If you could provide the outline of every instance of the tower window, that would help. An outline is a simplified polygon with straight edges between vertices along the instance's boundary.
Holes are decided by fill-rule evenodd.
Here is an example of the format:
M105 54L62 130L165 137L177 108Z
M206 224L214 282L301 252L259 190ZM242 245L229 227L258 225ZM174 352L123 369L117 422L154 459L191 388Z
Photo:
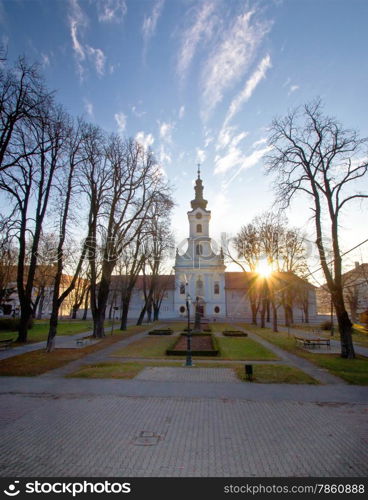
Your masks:
M185 285L186 284L182 283L180 285L180 294L183 295L185 294Z
M197 224L196 229L197 233L202 233L202 224Z
M203 253L203 249L201 244L197 244L196 247L196 254L198 255L202 255Z
M219 293L220 295L220 289L219 282L215 282L214 285L214 294L218 295Z

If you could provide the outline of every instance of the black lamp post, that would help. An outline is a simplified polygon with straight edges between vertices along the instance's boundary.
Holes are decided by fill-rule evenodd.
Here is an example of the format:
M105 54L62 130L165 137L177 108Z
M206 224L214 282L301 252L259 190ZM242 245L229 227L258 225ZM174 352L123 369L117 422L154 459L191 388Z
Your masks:
M186 299L187 317L188 322L187 329L187 348L186 361L185 366L189 367L194 366L192 362L191 340L190 317L190 305L191 297L188 292Z

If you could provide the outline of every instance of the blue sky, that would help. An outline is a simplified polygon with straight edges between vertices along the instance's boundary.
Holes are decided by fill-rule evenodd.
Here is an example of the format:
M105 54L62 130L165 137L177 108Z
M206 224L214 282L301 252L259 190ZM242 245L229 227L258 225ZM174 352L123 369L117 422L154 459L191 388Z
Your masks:
M178 240L187 236L186 212L192 197L197 162L201 162L206 196L212 213L212 229L215 236L224 231L233 234L256 215L270 208L273 200L271 178L264 176L262 157L266 151L267 127L275 115L284 115L288 110L320 95L328 113L337 117L345 126L357 129L363 137L368 135L368 80L367 35L368 1L362 0L122 0L1 0L0 5L1 42L8 47L8 58L12 60L24 53L30 61L39 61L49 87L57 90L57 98L74 115L82 115L106 129L134 137L151 146L175 190L176 207L173 222ZM361 241L368 207L355 205L342 222L342 236L346 249ZM311 214L304 202L296 202L288 214L291 223L305 228L312 234Z

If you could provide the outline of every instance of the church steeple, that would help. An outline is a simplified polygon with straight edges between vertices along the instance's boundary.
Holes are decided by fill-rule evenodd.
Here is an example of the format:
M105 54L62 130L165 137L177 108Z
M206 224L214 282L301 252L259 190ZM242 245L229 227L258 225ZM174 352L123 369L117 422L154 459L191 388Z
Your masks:
M191 201L191 206L193 210L197 208L201 208L205 210L208 202L203 197L203 185L202 180L200 176L200 164L198 164L198 172L197 170L198 175L195 186L195 199Z

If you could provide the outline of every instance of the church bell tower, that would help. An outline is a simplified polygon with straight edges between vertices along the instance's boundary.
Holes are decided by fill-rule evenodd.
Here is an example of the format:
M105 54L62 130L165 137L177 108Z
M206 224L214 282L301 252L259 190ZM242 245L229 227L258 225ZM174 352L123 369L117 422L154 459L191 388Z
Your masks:
M208 202L203 196L204 189L199 164L194 188L195 196L191 203L191 210L187 212L189 227L189 234L186 251L182 254L177 251L174 269L176 285L174 306L177 313L184 316L186 312L185 304L188 293L194 302L198 296L203 316L211 319L226 315L225 307L225 280L224 276L225 268L222 249L217 249L215 242L211 239L209 228L211 217L211 211L206 209Z

